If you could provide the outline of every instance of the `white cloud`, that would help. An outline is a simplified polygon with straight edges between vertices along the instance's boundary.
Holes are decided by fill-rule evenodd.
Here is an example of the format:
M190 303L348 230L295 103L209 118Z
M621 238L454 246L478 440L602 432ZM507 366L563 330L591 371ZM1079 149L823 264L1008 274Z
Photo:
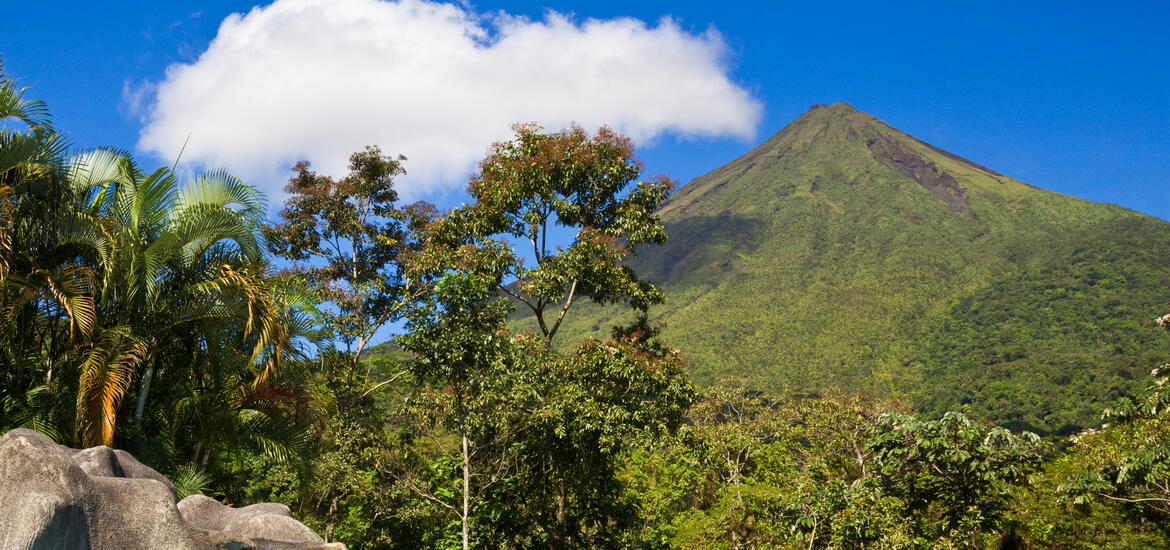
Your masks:
M539 22L500 13L481 15L455 5L415 0L282 0L225 19L207 50L194 63L170 65L163 80L155 85L137 147L170 160L191 134L183 159L205 167L222 166L276 194L294 161L307 158L322 173L343 175L349 154L373 143L388 153L407 155L408 176L399 182L404 195L415 198L461 185L492 142L510 137L512 123L536 121L553 130L574 121L590 130L607 123L642 144L660 135L752 138L761 114L761 104L729 78L728 51L717 31L690 34L666 17L654 26L629 18L577 22L551 11Z

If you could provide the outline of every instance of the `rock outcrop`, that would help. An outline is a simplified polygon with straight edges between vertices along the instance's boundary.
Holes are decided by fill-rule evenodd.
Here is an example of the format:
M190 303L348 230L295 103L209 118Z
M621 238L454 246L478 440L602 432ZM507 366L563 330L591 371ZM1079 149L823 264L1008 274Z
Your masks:
M152 549L197 550L223 549L242 550L345 549L340 543L325 543L321 537L291 517L288 507L281 504L265 503L234 509L205 496L195 495L176 503L173 484L164 476L142 464L127 452L104 447L76 450L57 444L38 432L16 428L0 437L0 548L26 550L145 550Z

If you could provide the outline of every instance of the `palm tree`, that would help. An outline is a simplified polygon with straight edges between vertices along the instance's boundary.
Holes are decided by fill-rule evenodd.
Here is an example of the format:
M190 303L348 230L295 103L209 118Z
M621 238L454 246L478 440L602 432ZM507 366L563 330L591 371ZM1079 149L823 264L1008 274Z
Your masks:
M59 179L67 141L53 129L45 103L25 97L27 91L5 74L0 61L0 410L7 426L32 427L60 440L63 432L60 421L55 360L92 336L95 317L91 271L62 251L54 237L55 219L68 196Z
M198 374L189 379L192 385L175 404L174 427L187 431L194 444L191 461L204 468L215 447L234 449L249 446L279 459L289 459L304 449L312 400L305 385L308 374L305 360L310 349L322 341L315 298L290 281L265 272L237 271L224 265L218 278L202 284L202 290L217 297L233 315L218 322L221 330L208 338L208 348L221 350L206 355L207 360L197 364ZM213 355L228 356L242 351L251 367L245 371L211 359ZM244 345L239 347L236 335L244 335Z
M120 403L140 370L134 419L141 420L156 377L173 376L169 383L181 382L192 354L202 350L198 329L201 323L239 315L207 282L215 280L224 268L261 265L264 261L258 230L267 210L262 194L223 171L203 173L181 186L173 169L161 168L145 175L127 154L96 149L70 158L66 173L76 203L73 216L65 226L68 240L82 246L95 268L99 323L82 367L78 404L78 419L85 443L111 444Z
M250 445L277 456L288 456L305 430L302 414L308 401L293 360L312 328L312 299L273 277L265 259L259 229L268 212L262 194L222 170L199 174L181 184L173 166L146 173L126 153L98 149L66 156L66 142L53 131L45 104L32 99L0 70L0 191L0 414L5 428L24 424L71 443L111 445L125 418L135 419L124 443L159 442L171 449L190 447L206 461L211 448Z

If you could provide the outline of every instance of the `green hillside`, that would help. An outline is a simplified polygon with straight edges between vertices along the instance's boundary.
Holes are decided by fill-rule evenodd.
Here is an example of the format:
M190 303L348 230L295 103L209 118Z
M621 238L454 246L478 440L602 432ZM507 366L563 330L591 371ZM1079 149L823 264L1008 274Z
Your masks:
M1170 295L1170 224L1114 205L1097 204L1033 187L931 146L845 104L817 106L747 154L679 189L660 210L670 236L666 246L645 250L630 265L664 287L669 302L653 312L667 326L664 336L691 358L690 373L701 383L724 378L762 387L812 393L830 386L910 398L922 409L941 411L967 403L977 415L1048 432L1096 423L1095 413L1122 392L1138 388L1150 365L1170 357L1170 339L1150 328ZM567 328L569 342L598 332L625 314L588 305L590 319Z

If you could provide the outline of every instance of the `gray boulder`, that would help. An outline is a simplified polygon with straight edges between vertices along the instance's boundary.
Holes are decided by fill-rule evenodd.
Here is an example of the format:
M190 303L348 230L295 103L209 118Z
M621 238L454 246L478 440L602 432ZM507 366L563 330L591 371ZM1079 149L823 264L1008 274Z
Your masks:
M325 544L321 537L291 517L288 508L280 504L260 504L237 509L227 507L208 497L192 496L176 504L173 484L164 476L137 461L131 454L101 446L78 451L62 446L34 431L17 429L0 436L0 549L41 550L140 550L165 548L178 550L241 549L291 550L296 549L344 549L344 544Z
M239 508L228 507L213 499L202 495L192 495L179 502L177 506L180 513L188 524L204 531L220 534L232 534L255 540L293 542L322 545L324 541L320 536L293 518L287 506L277 503L262 503Z
M87 474L92 477L105 477L143 479L152 479L161 482L174 493L174 486L172 482L160 473L142 464L129 453L122 450L115 450L103 445L73 452L73 461Z

